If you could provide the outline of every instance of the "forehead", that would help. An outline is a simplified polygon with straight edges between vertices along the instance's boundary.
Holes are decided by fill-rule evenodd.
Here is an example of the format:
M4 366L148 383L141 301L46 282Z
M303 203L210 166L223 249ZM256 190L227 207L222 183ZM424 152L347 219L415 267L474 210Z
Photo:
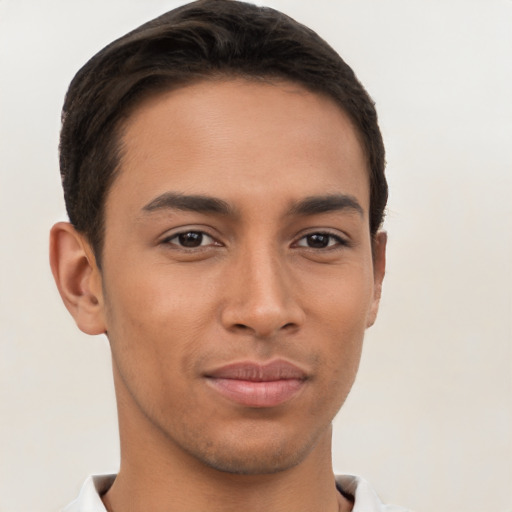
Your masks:
M111 195L115 197L120 189L130 188L132 200L136 194L147 199L166 191L217 195L228 201L240 202L250 198L273 195L281 201L299 199L305 195L348 192L358 195L366 211L368 206L368 176L365 157L356 131L348 117L332 99L320 94L313 93L296 84L285 81L272 83L238 79L201 82L168 92L160 93L141 102L131 113L122 130L122 155L119 175L113 185Z

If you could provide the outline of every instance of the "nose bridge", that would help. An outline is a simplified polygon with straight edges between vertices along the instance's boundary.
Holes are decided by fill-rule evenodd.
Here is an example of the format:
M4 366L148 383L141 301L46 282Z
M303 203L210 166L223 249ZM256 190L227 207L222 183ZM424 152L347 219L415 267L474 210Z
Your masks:
M247 301L254 304L257 308L280 308L286 303L292 290L287 290L286 282L288 279L286 267L282 262L277 254L277 250L269 246L263 246L253 251L244 268L246 282L246 286L248 293Z
M238 253L230 279L229 294L224 313L224 320L229 328L248 329L258 336L269 336L281 329L299 325L301 321L301 313L293 292L293 281L283 255L281 255L278 247L271 243L263 243L249 244Z

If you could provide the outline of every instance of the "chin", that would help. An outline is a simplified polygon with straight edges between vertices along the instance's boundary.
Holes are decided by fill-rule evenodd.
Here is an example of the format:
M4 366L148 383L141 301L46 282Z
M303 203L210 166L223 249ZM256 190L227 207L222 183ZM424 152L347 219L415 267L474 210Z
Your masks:
M235 475L258 475L273 474L288 470L300 463L305 457L301 453L286 454L273 452L266 454L260 451L257 454L245 452L239 452L230 456L225 453L221 454L216 454L210 453L201 457L201 462L212 469L225 473L229 473Z
M282 434L280 436L277 430L258 439L254 431L236 439L231 438L217 439L216 441L204 442L198 445L183 447L188 453L205 466L218 471L235 475L270 475L288 470L302 463L321 442L325 434L329 434L330 428L316 431L316 435L309 434L297 435L295 439ZM327 448L330 452L330 441Z

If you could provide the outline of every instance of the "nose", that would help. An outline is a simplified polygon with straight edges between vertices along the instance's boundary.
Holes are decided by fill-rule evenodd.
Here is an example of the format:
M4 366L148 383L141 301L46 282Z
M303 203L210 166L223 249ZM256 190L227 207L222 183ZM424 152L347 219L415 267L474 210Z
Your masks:
M230 331L246 332L258 338L269 338L283 331L294 332L301 328L304 320L304 312L299 303L297 295L297 288L290 271L286 264L276 252L270 249L261 249L247 254L241 254L235 263L229 267L224 289L225 299L221 315L221 320L225 328Z

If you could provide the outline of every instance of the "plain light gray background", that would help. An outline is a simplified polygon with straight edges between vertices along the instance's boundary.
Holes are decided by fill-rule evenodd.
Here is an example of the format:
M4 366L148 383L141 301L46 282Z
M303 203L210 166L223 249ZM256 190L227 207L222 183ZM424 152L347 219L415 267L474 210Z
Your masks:
M377 103L386 144L391 195L386 226L389 233L389 262L380 319L367 335L358 381L335 422L334 460L337 471L360 474L371 481L383 499L426 512L503 512L512 510L512 274L512 2L508 0L271 0L267 2L314 28L331 43L353 67ZM65 217L58 172L57 151L60 109L67 85L78 68L106 43L147 20L183 2L168 0L45 0L0 0L0 317L0 512L55 511L75 497L87 474L117 470L118 446L108 347L105 339L82 336L66 313L55 290L47 262L48 231L52 223Z

